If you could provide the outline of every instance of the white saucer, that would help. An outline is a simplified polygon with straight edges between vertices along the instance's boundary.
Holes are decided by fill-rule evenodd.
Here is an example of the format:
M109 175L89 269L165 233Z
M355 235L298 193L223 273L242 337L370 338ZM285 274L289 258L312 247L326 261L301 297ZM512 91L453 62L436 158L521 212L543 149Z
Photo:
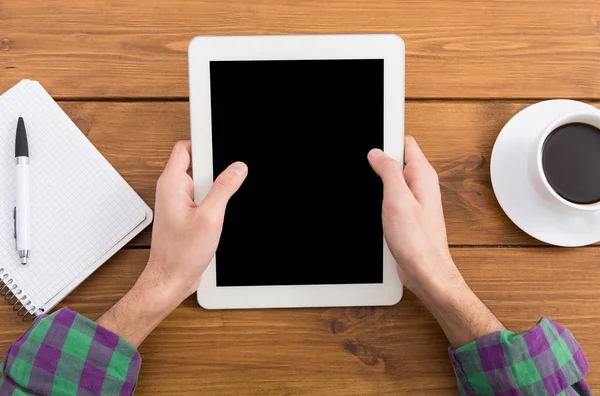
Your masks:
M508 217L522 230L538 240L555 245L569 247L588 245L600 241L600 211L581 211L548 199L536 188L530 159L535 151L536 138L540 138L546 126L553 120L566 113L580 111L598 110L592 106L580 102L568 100L551 100L535 104L524 109L517 114L504 126L495 143L491 158L491 179L494 192L500 205Z

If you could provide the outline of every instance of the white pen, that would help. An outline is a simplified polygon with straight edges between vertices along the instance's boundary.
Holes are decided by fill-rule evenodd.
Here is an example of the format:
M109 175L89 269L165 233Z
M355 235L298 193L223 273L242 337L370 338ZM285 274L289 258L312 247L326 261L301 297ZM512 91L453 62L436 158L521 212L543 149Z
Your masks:
M14 222L16 245L21 264L26 265L28 260L30 251L30 193L29 154L27 136L23 118L19 116L16 134L15 145L16 169L16 204L13 215L14 217Z

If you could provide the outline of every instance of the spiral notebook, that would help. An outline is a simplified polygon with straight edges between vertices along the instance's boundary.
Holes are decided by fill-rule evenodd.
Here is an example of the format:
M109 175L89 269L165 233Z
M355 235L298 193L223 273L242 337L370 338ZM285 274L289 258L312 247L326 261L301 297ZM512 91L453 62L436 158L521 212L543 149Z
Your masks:
M0 97L0 294L21 317L31 318L52 308L152 221L152 211L68 117L37 81L23 80ZM13 216L15 201L15 132L19 115L24 118L28 137L30 160L31 210L31 249L28 263L21 266L15 247Z

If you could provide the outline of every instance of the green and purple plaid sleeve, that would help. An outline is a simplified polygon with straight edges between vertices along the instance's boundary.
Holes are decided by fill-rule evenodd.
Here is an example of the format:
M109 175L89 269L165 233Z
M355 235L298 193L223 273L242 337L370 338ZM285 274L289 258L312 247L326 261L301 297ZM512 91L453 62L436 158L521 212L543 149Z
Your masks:
M458 349L450 348L449 354L457 379L460 395L492 395L496 396L541 395L593 395L584 378L588 371L588 364L578 344L570 332L544 316L533 329L521 334L505 331L496 332L472 342Z
M9 348L2 364L2 377L0 381L0 395L131 395L135 387L141 362L137 349L115 334L98 325L94 322L66 308L62 309L50 315L43 315L37 318L29 329Z

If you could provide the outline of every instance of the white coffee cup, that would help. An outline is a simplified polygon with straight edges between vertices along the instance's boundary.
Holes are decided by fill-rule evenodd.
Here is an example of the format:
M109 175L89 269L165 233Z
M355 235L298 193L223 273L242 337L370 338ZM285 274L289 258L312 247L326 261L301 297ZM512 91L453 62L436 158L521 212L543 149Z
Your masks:
M581 211L595 211L600 210L600 201L589 204L579 204L571 202L562 197L553 189L548 181L543 168L542 158L544 145L549 135L557 129L565 125L575 123L581 123L590 125L596 128L600 129L600 112L591 110L592 111L582 111L566 113L554 119L546 126L533 147L534 151L532 157L533 161L532 176L536 190L547 199L566 209L575 209Z

